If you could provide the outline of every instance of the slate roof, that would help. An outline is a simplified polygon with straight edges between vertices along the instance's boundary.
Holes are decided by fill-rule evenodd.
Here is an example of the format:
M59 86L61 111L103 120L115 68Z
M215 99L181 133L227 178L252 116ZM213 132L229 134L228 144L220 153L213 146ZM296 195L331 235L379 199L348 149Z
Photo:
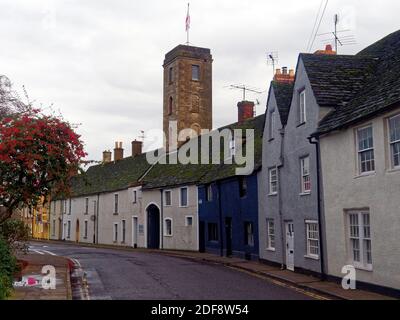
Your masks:
M271 81L271 86L274 91L274 93L279 113L282 125L285 126L287 123L289 113L292 100L293 93L294 83L284 83L275 81Z
M373 73L373 67L376 61L372 58L368 56L332 55L303 54L299 56L303 62L317 102L322 107L332 107L336 108L349 101L354 97L354 94L360 90L366 81Z
M357 91L355 85L353 97L338 107L321 122L316 135L322 134L349 126L366 119L375 116L380 113L388 111L392 108L400 106L400 29L363 50L355 56L355 59L364 59L373 61L372 66L368 67L364 70L366 73L365 80ZM342 81L350 82L347 78ZM349 82L349 88L353 87Z

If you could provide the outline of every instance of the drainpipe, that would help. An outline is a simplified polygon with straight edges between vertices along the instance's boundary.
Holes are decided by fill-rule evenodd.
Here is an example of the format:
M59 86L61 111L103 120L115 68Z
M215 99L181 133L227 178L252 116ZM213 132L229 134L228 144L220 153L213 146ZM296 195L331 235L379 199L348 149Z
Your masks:
M323 281L326 277L324 263L324 251L323 249L324 245L322 237L322 224L321 193L321 187L320 180L321 182L320 173L320 151L319 138L317 137L310 136L309 138L308 136L309 143L315 145L316 149L316 153L317 175L317 189L318 221L319 221L318 226L320 246L320 262L321 274L321 278Z
M285 258L286 258L285 254L286 250L285 241L285 233L283 216L282 207L282 188L281 169L283 168L284 164L284 139L285 131L284 126L280 131L281 138L280 153L280 163L278 167L278 207L280 219L281 239L281 270L285 270Z
M99 202L100 198L100 194L98 194L97 197L97 201L96 216L97 214L96 219L96 244L98 244L99 240L98 242L99 232L99 208L100 204Z
M160 230L161 238L161 249L163 249L163 239L164 237L163 230L164 232L163 228L164 224L163 217L163 189L160 189L160 193L161 199L160 204L161 202L161 207L160 211L161 215L161 226Z
M220 235L219 240L220 238L220 255L221 257L224 256L223 249L223 220L222 215L221 196L221 190L220 181L217 181L218 199L218 211L219 215Z

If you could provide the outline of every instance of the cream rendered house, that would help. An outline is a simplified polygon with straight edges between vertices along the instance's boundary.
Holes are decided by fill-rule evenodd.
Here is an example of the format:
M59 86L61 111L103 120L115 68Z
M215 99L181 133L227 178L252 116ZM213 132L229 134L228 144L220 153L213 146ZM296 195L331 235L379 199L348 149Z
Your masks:
M341 269L347 265L355 266L357 287L367 286L379 290L399 292L400 287L400 107L400 30L390 35L356 55L373 59L369 75L352 100L334 111L323 120L316 135L320 142L322 182L326 231L326 251L329 275L339 279L345 275Z

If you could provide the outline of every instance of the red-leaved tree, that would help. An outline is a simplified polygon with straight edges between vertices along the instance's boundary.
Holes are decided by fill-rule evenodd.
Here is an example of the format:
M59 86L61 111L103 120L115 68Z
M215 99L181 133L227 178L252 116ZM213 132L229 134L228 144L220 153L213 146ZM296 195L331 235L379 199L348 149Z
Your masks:
M0 225L10 218L15 209L25 206L35 206L43 197L47 199L49 195L69 194L69 179L79 172L82 158L86 156L80 136L75 132L73 126L59 117L52 115L45 115L38 110L30 110L8 116L0 120L0 203L5 209L0 215Z

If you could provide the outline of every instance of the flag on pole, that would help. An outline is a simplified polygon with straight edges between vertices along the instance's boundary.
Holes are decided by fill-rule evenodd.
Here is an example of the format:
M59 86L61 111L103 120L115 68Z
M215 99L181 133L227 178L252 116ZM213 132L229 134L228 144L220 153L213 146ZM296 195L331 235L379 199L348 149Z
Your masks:
M189 2L188 4L187 12L186 21L186 33L190 28L190 21L189 6Z

